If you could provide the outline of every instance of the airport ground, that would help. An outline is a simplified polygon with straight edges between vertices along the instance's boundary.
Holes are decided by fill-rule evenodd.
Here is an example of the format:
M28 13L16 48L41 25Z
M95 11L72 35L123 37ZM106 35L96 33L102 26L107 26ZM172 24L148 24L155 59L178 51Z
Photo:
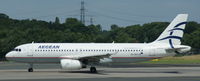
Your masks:
M64 71L60 69L60 65L58 64L36 64L34 67L34 72L31 73L27 72L27 69L28 65L23 63L4 62L0 62L0 81L64 81L68 80L73 81L125 81L123 80L130 81L180 81L200 81L200 65L196 64L186 64L188 65L182 64L141 64L121 65L108 65L105 67L97 67L98 71L98 73L91 73L90 74L89 69L85 69L74 71Z

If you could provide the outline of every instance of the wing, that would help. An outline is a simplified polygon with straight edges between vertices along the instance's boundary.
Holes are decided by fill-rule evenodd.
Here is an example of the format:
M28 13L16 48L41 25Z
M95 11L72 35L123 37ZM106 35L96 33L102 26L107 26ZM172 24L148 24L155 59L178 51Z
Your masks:
M79 60L84 63L87 64L96 64L100 63L101 60L106 58L110 58L111 54L112 55L117 53L106 53L102 54L104 53L101 53L97 54L85 54L75 55L71 56L73 55L69 56L63 56L59 58L64 59L72 59Z

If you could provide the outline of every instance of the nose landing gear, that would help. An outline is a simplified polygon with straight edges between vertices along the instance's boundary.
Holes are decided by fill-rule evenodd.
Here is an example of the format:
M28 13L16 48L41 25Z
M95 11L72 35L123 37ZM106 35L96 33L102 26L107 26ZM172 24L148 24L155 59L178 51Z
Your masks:
M29 68L28 71L29 72L33 72L33 68Z
M33 72L33 64L28 64L30 65L28 69L28 72Z

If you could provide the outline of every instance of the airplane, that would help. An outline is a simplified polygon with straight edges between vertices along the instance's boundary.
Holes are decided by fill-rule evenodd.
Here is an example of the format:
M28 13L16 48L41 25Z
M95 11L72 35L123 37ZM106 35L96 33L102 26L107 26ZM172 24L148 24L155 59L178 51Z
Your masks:
M52 63L58 63L60 64L62 69L67 70L79 70L83 68L90 67L90 72L95 73L97 72L96 67L98 64L109 63L127 63L134 62L145 61L157 58L160 58L168 56L173 56L178 53L182 53L190 51L191 47L186 45L181 45L181 39L183 36L184 31L188 15L189 14L178 14L174 19L168 26L155 41L148 43L94 43L35 43L31 43L20 45L15 48L11 51L7 53L5 57L7 58L7 60L25 63L29 64L28 72L33 72L33 64Z

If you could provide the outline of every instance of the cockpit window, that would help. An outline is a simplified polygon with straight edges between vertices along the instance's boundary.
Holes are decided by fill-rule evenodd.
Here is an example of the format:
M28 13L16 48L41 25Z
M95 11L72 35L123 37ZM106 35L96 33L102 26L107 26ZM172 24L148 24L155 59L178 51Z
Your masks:
M12 50L15 51L21 52L21 49L17 48L16 48Z

